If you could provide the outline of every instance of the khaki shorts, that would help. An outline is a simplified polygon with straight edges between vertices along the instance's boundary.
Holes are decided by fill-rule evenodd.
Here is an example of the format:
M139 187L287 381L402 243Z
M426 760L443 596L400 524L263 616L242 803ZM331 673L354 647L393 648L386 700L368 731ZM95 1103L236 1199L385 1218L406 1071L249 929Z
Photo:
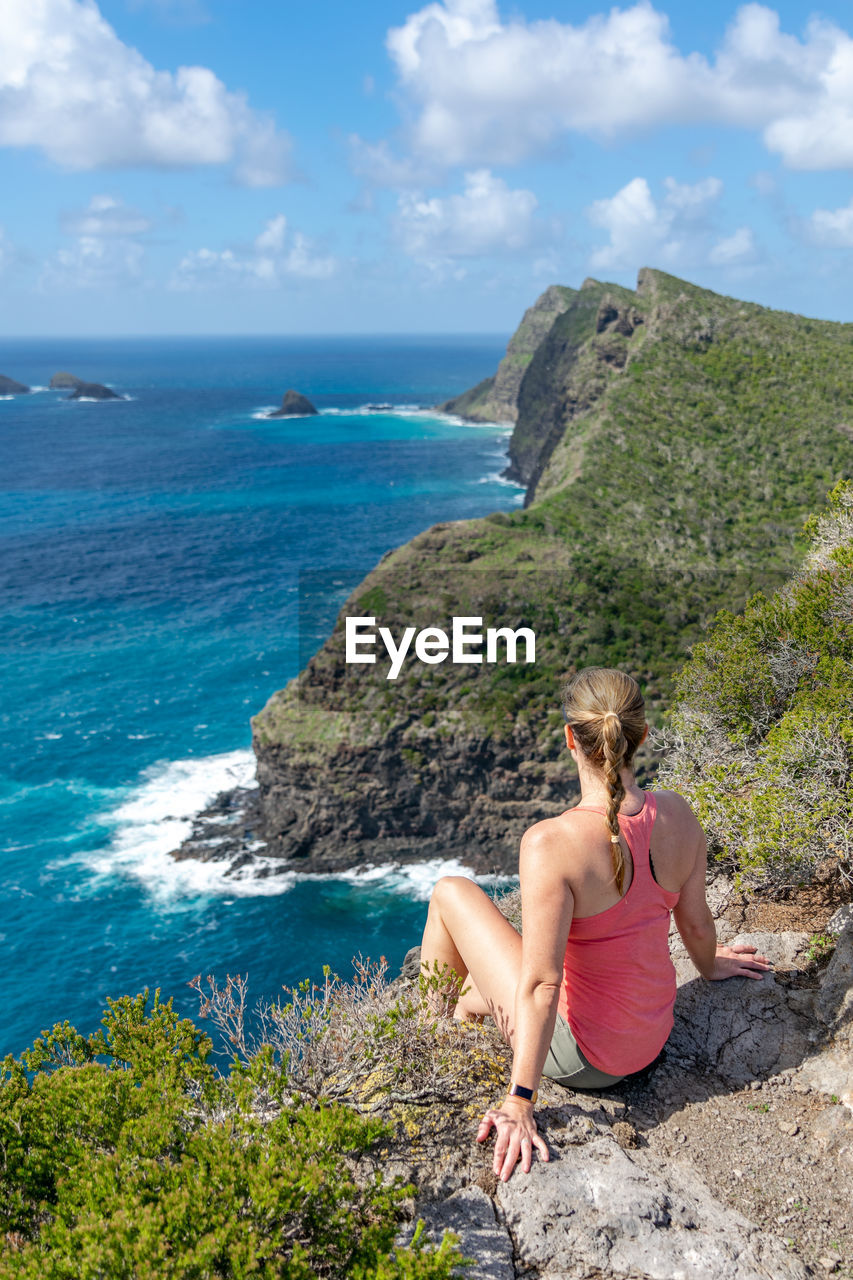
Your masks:
M557 1083L568 1088L591 1089L602 1088L622 1080L624 1076L607 1074L590 1064L581 1051L567 1021L558 1014L553 1036L542 1074Z

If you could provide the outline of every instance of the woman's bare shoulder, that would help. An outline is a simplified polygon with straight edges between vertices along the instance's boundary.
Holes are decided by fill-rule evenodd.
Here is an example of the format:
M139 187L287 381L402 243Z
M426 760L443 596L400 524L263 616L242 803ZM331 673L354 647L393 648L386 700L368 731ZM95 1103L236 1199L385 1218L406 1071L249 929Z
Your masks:
M580 837L577 822L570 819L571 809L562 814L536 822L526 830L521 840L520 858L530 864L543 859L553 862L558 854L563 867L570 863L578 846Z
M668 829L681 834L689 834L701 829L695 814L688 801L679 792L666 790L656 790L654 794L657 808L656 826L660 829Z

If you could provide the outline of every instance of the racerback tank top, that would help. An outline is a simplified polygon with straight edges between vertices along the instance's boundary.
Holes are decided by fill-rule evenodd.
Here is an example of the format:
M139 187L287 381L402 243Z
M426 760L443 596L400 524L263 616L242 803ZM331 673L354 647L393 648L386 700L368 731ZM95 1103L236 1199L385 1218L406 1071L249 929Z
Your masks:
M653 878L650 862L650 838L658 807L653 792L645 792L644 806L636 815L618 814L619 827L630 849L634 874L628 890L618 902L596 915L573 918L566 948L559 1011L568 1023L582 1052L593 1066L611 1075L625 1075L645 1067L657 1056L671 1032L677 981L668 943L671 910L679 901L679 893L665 890ZM582 805L576 807L604 813L604 806Z

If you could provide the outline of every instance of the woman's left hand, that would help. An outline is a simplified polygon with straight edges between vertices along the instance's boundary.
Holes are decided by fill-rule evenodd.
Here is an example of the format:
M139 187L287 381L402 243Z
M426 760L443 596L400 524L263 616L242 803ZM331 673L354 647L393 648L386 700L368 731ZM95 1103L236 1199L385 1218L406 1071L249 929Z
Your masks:
M493 1167L494 1174L502 1181L508 1181L520 1157L524 1173L530 1172L534 1147L538 1150L542 1160L548 1162L550 1158L548 1146L538 1132L531 1105L507 1099L500 1108L487 1111L480 1123L476 1140L481 1143L487 1139L493 1127L496 1132Z

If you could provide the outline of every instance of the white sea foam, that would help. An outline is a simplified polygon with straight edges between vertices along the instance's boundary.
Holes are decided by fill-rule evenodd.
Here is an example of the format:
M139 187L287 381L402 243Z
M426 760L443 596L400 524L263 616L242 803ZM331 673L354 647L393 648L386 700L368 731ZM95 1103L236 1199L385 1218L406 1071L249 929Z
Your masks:
M484 484L498 484L515 489L524 488L520 486L516 482L506 478L501 472L491 472L471 483Z
M339 873L304 874L287 869L280 859L263 855L264 842L257 840L245 846L253 861L237 868L228 857L204 862L194 858L177 861L170 855L191 832L193 820L221 791L253 785L255 760L251 751L237 751L214 756L157 763L144 772L137 785L117 798L97 816L97 821L112 832L107 847L72 855L70 862L83 862L93 877L92 888L121 876L141 882L149 894L164 908L211 896L230 898L281 895L303 881L343 882L370 891L390 892L419 901L427 901L436 882L444 875L474 875L470 869L457 859L432 859L416 863L372 865ZM202 842L213 849L227 838L213 834ZM478 877L480 883L501 882L506 878Z
M125 395L117 395L108 399L103 399L99 397L77 396L79 397L67 397L67 399L77 403L86 403L113 404L117 402L129 402L135 398Z
M111 830L109 846L80 855L97 882L123 875L142 882L154 898L165 904L184 899L210 895L249 896L281 894L293 886L295 873L283 872L280 860L258 857L248 867L233 869L227 860L204 862L192 858L177 862L170 855L191 832L193 818L223 790L253 785L255 760L251 751L236 751L213 756L158 763L144 772L138 784L96 819Z
M18 398L12 395L0 395L0 401L11 401Z
M437 881L444 876L457 875L477 879L480 884L509 884L512 878L500 876L476 876L472 870L457 859L444 859L436 858L415 863L389 864L346 871L326 878L346 881L358 886L372 886L420 901L428 901Z

